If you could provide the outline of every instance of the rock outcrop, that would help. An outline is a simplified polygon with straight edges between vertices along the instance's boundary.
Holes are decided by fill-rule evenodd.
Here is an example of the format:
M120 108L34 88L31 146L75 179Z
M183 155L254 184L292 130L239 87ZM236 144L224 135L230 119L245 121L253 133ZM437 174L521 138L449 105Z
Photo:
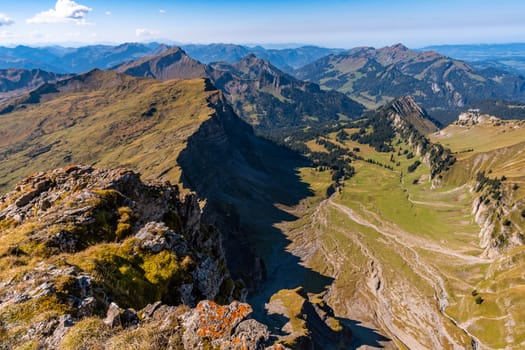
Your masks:
M517 246L525 244L525 238L521 222L525 215L525 204L524 200L515 198L513 194L516 191L511 188L516 185L508 183L505 178L490 178L483 172L479 172L476 177L476 181L472 191L478 195L475 199L472 205L472 214L476 223L480 226L479 239L480 237L480 247L484 249L484 256L491 258L498 256L504 251Z
M182 317L183 321L184 333L182 338L185 349L200 349L204 348L204 344L207 340L213 348L228 349L264 349L264 343L269 339L269 332L267 327L252 319L247 318L252 312L251 305L234 302L229 305L221 306L213 302L207 301L203 301L198 304L196 308L190 311Z
M124 169L105 170L84 166L71 166L45 173L38 173L21 182L0 200L0 342L9 348L29 344L43 348L78 348L79 340L77 333L96 327L104 336L96 342L106 345L124 332L138 332L153 327L150 321L161 309L174 320L169 334L182 334L178 325L187 319L180 308L194 307L199 300L218 299L228 303L233 300L233 295L242 295L242 285L230 279L218 233L212 226L200 224L201 210L196 196L192 194L182 195L177 187L168 183L144 184L138 174ZM247 325L238 328L250 313L251 307L237 302L229 306L228 313L232 315L231 330L237 329L237 338L243 341L256 343L267 338L263 325L253 324L254 333L247 332ZM222 307L208 301L221 313ZM226 331L221 341L232 335ZM89 333L86 341L94 340Z
M402 96L392 101L389 107L393 113L394 125L400 127L407 127L402 123L410 123L420 134L425 135L429 133L437 131L438 129L435 123L423 108L415 102L412 96Z
M499 118L492 116L480 113L479 110L469 110L469 111L461 113L458 118L453 124L461 126L472 126L478 124L484 124L500 122L502 121Z

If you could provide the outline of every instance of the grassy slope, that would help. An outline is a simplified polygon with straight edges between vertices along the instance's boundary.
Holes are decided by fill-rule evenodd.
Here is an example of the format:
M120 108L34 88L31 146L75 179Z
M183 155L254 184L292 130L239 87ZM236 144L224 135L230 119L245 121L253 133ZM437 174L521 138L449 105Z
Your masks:
M134 79L117 87L100 88L90 92L68 93L38 105L30 105L25 109L0 117L0 152L2 165L0 169L1 187L2 192L12 187L15 182L32 173L70 164L92 164L102 167L123 166L138 170L147 178L158 178L178 182L181 173L175 161L181 150L185 148L185 142L213 112L208 106L207 97L218 92L205 92L205 84L203 79L161 82L147 79ZM38 151L50 145L50 151L37 155ZM146 115L153 107L155 112ZM100 72L104 74L116 75L109 72Z
M453 151L475 148L471 154L463 153L458 155L459 160L438 189L432 189L428 177L429 169L423 164L413 173L407 173L406 169L417 157L409 160L397 154L397 150L407 148L401 143L393 154L400 166L390 163L390 154L377 152L369 147L348 140L345 145L350 149L359 146L361 156L394 166L394 171L362 161L353 162L358 173L330 200L324 200L325 189L331 183L329 174L305 168L301 174L304 181L310 184L317 194L300 208L300 219L283 227L293 241L290 249L305 258L308 267L335 278L331 291L330 301L339 315L363 321L366 326L382 329L400 347L451 348L455 346L469 347L472 335L486 348L521 348L525 337L525 331L519 321L525 319L522 276L524 249L517 248L494 261L478 258L483 251L479 248L478 227L471 214L471 205L474 195L464 183L476 173L467 164L479 156L488 161L484 166L493 168L495 174L517 175L512 181L519 182L524 174L523 137L522 131L517 129L508 130L499 139L492 129L483 130L484 134L472 134L469 138L450 133L449 138L439 139L443 144L451 146ZM475 289L484 300L480 306L472 293ZM504 149L493 150L499 145L510 146ZM444 313L440 312L440 302L444 308ZM328 135L333 141L336 135Z
M524 122L504 121L495 124L479 124L468 127L452 125L433 137L437 141L449 146L455 151L469 149L469 152L460 153L458 163L445 179L449 182L457 182L480 171L490 172L490 177L507 177L504 188L511 193L513 201L518 202L525 198L525 126ZM523 268L525 262L523 258L524 247L517 247L498 258L491 264L484 277L475 283L475 288L484 301L479 307L466 302L473 297L468 294L460 300L457 306L452 310L459 320L469 326L473 331L483 335L489 344L502 348L511 344L523 346L525 339L525 329L520 321L525 319L523 292ZM516 213L511 217L514 223L525 229L525 219ZM518 190L510 190L511 184L519 184Z

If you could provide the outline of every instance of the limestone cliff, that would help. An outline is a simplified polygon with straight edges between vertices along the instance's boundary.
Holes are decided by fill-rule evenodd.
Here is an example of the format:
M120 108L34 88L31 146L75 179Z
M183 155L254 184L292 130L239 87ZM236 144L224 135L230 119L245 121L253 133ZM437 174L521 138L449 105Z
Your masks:
M475 184L471 191L477 194L472 206L472 213L476 222L481 228L479 233L480 243L480 247L484 249L484 255L491 258L499 255L504 251L516 246L523 245L525 241L522 220L525 215L525 200L515 197L513 188L517 185L508 183L505 178L490 178L483 172L477 174Z

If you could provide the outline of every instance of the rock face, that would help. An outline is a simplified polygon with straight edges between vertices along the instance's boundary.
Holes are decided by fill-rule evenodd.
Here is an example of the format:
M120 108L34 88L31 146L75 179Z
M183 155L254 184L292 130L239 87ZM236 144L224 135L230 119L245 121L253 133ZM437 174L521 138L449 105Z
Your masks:
M499 256L502 252L525 243L525 239L522 225L520 225L520 216L525 218L525 203L523 199L516 198L513 194L512 184L506 183L503 178L490 178L483 172L479 172L476 177L476 181L472 189L473 192L477 194L472 206L472 214L476 222L480 227L479 237L480 239L480 247L484 249L484 256L491 258Z
M412 96L403 96L394 100L389 106L396 115L395 125L401 125L401 119L403 119L414 127L423 135L425 135L438 130L437 126L424 109L416 103Z
M0 342L11 347L32 343L51 348L61 347L61 338L67 338L72 327L80 327L94 318L103 327L119 330L143 326L136 310L156 301L170 305L194 305L198 300L219 298L227 302L232 301L232 294L241 295L235 288L242 288L230 279L218 233L215 229L200 223L201 212L197 198L192 194L182 195L177 187L168 183L144 184L137 173L121 169L106 170L83 166L71 166L46 173L38 173L24 180L0 200L0 309ZM249 307L234 303L229 312L242 320L249 314Z

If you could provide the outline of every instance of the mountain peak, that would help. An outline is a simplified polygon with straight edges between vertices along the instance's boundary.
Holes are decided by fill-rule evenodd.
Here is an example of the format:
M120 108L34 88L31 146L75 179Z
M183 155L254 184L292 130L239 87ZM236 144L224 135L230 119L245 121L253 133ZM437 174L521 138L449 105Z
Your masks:
M390 116L394 119L394 124L399 127L403 127L404 124L408 123L417 129L420 133L424 135L438 130L434 122L423 108L415 102L412 96L406 95L408 96L401 96L395 99L387 105L386 104L385 109Z
M250 53L245 56L238 62L241 64L245 64L250 66L256 64L260 64L265 62L265 60L258 58L254 53Z
M404 45L400 43L393 45L389 47L386 47L386 49L390 49L392 51L409 51L410 49Z
M253 73L256 71L264 70L273 72L274 74L281 75L285 74L272 65L269 61L259 58L254 54L250 53L244 57L238 62L234 66L238 69L242 71L248 70L252 71L255 69Z
M205 65L187 55L185 51L179 47L174 46L158 55L146 57L136 61L129 62L119 66L115 70L118 72L141 77L150 77L163 80L168 80L176 78L187 79L203 77L207 77Z
M423 116L428 116L427 112L420 106L416 102L410 94L405 96L401 96L396 98L389 104L389 108L393 109L395 112L401 116L407 116L413 114L417 114Z
M185 51L181 48L177 46L173 46L173 47L167 49L162 55L168 55L172 54L179 53L186 55Z

